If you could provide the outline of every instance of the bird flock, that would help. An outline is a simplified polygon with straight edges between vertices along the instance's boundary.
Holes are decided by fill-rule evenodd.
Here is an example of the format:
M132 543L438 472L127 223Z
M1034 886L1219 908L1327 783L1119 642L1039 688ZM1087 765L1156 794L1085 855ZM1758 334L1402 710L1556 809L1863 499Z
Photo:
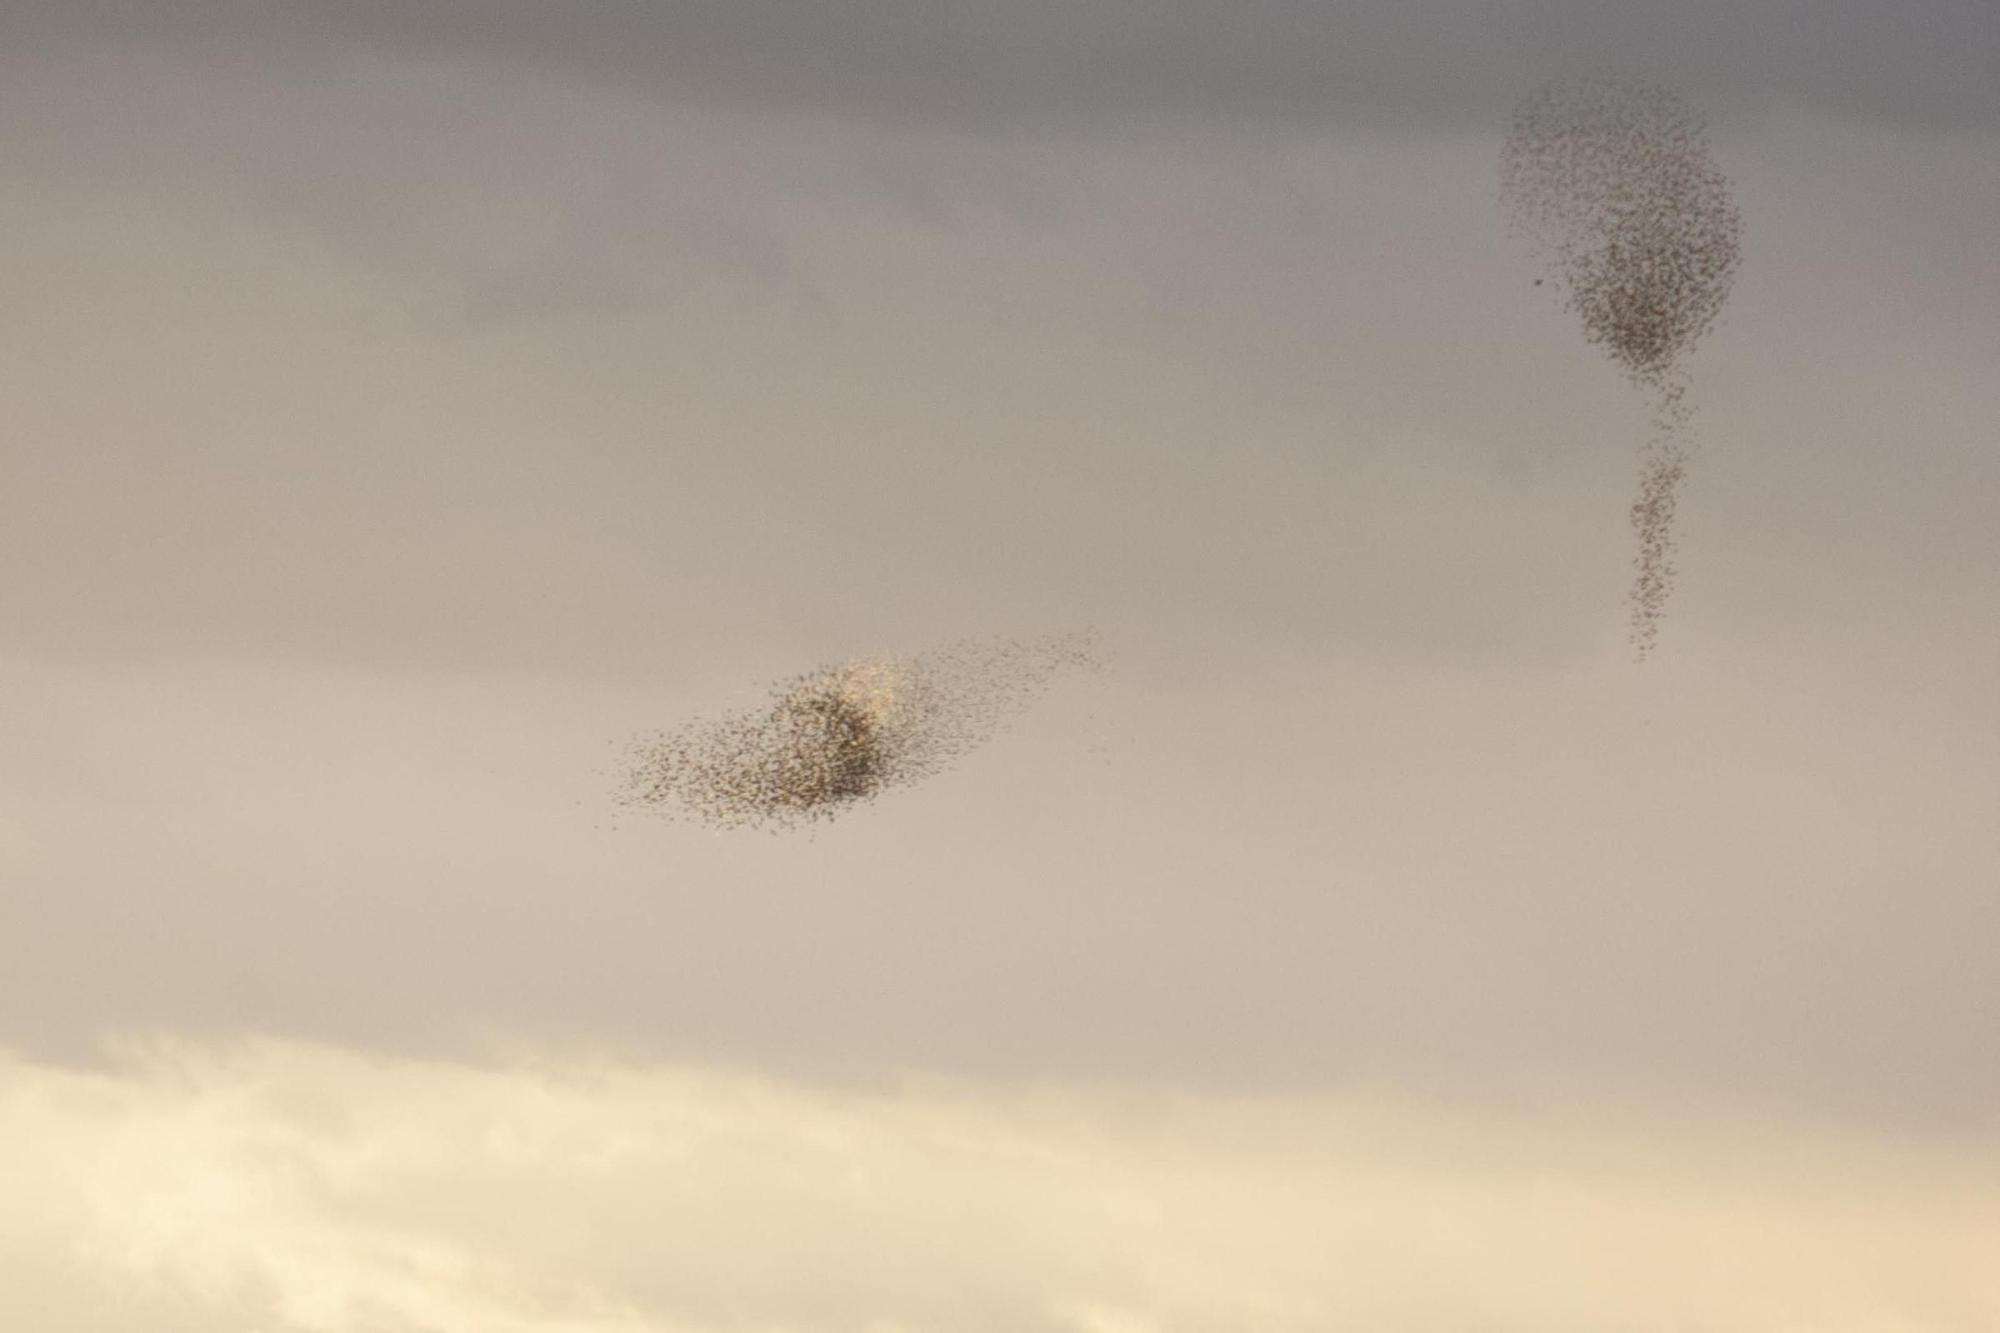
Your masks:
M1642 660L1653 650L1676 576L1674 522L1694 438L1686 358L1721 315L1741 260L1743 224L1727 180L1713 163L1703 120L1667 88L1599 78L1544 86L1517 107L1501 156L1502 201L1513 229L1527 238L1588 341L1609 356L1649 401L1651 432L1642 447L1639 492L1628 512L1637 540L1630 600L1629 639ZM967 640L911 656L870 658L823 666L771 686L763 703L746 711L696 720L633 743L615 795L619 807L673 815L720 828L788 829L823 822L944 770L1002 730L1064 669L1098 665L1094 641L1084 634L1029 640Z
M1631 603L1631 639L1641 658L1651 653L1675 578L1673 520L1695 438L1685 359L1721 315L1741 260L1744 225L1727 180L1713 162L1704 122L1670 89L1599 78L1544 86L1518 106L1501 158L1502 195L1513 225L1530 240L1550 269L1549 275L1590 343L1602 349L1650 399L1652 433L1642 449L1640 491L1629 512L1637 540Z
M1024 640L968 639L910 656L854 660L821 667L771 686L765 703L745 711L697 720L634 744L614 800L620 807L678 816L719 828L754 826L777 830L820 822L872 801L885 791L934 776L1000 732L1064 670L1099 665L1095 639L1087 633Z

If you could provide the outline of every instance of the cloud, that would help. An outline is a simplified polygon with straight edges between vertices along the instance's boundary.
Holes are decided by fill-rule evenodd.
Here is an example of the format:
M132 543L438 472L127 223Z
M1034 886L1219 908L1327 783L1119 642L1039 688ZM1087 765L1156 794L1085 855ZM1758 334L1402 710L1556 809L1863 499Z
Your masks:
M1249 0L1236 4L1118 0L994 5L972 0L855 0L806 6L774 0L601 0L582 6L531 0L314 0L277 9L224 0L160 7L131 0L85 7L43 1L11 6L0 33L14 47L137 38L213 53L264 39L285 50L330 41L558 69L580 79L625 84L665 98L777 105L873 118L982 125L1065 124L1182 113L1431 125L1485 123L1525 86L1557 74L1604 69L1669 79L1761 107L1792 100L1850 115L1941 127L2000 122L2000 91L1988 74L2000 60L2000 26L1986 0L1929 0L1917 11L1880 0L1780 0L1754 5L1708 0L1670 7L1571 0L1377 0L1333 6L1300 0Z
M1612 1327L1841 1333L1992 1328L2000 1307L1987 1262L2000 1237L1995 1147L1829 1138L1798 1126L1638 1121L1582 1113L1474 1117L1377 1095L1255 1100L1155 1096L1080 1088L937 1084L842 1094L706 1069L520 1059L494 1067L379 1059L306 1044L132 1047L106 1072L85 1073L0 1056L0 1268L30 1279L0 1286L0 1323L50 1333L200 1327L312 1333L419 1329L439 1333L706 1333L710 1330L1275 1330L1332 1328L1599 1330Z

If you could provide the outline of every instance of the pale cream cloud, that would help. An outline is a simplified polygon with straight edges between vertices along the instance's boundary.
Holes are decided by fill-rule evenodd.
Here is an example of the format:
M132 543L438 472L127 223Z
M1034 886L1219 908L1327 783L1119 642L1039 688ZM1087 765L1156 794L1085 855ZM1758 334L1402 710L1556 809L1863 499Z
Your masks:
M924 1084L872 1091L815 1089L715 1070L523 1059L485 1066L362 1056L332 1048L272 1043L229 1047L147 1046L91 1071L0 1057L0 1328L101 1333L192 1329L304 1333L705 1333L709 1330L1071 1330L1075 1333L1169 1333L1173 1330L1675 1330L1840 1333L1988 1330L2000 1324L2000 1144L1864 1140L1790 1124L1442 1109L1376 1093L1251 1100L1098 1089Z

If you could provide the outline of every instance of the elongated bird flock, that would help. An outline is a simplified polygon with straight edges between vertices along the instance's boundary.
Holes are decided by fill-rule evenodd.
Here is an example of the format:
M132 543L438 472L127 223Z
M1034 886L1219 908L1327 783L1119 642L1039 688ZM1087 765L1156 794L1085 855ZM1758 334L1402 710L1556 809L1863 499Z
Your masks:
M677 730L643 739L632 747L615 804L723 828L755 826L776 830L830 820L899 787L936 775L996 735L1065 669L1095 667L1099 661L1093 636L1078 634L1028 640L968 640L916 655L849 661L816 669L774 685L765 704L747 711L694 721Z
M1741 260L1743 224L1727 180L1713 163L1704 123L1677 95L1661 87L1595 79L1545 86L1518 107L1502 156L1502 194L1512 222L1533 244L1589 342L1603 349L1651 399L1653 433L1642 451L1640 492L1629 513L1637 539L1630 628L1632 641L1641 658L1651 653L1675 578L1673 518L1695 438L1684 359L1720 317Z

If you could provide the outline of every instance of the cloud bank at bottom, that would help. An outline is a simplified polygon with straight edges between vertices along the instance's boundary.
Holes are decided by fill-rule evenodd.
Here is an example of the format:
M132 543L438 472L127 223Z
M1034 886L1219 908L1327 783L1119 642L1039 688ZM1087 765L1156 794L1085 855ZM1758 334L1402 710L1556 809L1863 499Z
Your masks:
M381 1057L302 1043L128 1045L108 1066L83 1070L0 1056L0 1326L54 1333L416 1333L714 1333L721 1330L1168 1333L1172 1330L1677 1330L1905 1333L2000 1328L2000 1143L1874 1140L1774 1122L1444 1109L1377 1092L1251 1099L1127 1089L911 1082L891 1090L821 1089L719 1070L533 1056L479 1065Z

